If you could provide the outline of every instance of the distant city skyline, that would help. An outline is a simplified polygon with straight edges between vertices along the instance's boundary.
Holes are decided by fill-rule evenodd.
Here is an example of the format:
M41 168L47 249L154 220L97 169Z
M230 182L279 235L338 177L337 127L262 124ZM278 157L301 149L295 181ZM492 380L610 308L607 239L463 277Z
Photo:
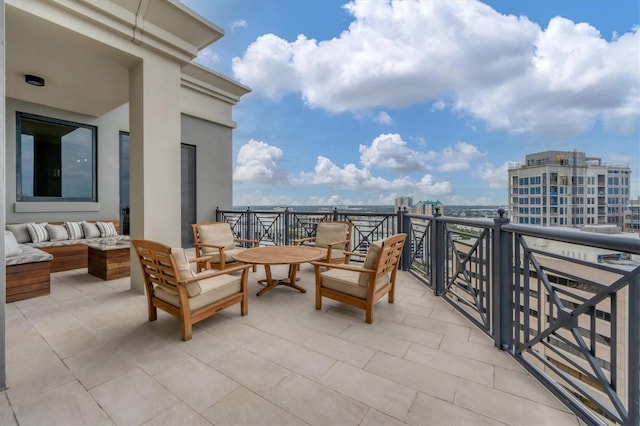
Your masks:
M507 205L508 195L508 167L524 161L527 154L549 150L578 150L609 163L631 167L631 199L640 196L640 142L639 138L640 96L640 6L638 1L620 0L613 8L607 0L565 0L561 2L461 1L407 1L267 0L260 2L245 0L183 0L184 4L223 28L226 36L202 52L197 61L250 87L253 92L243 97L233 113L238 126L233 135L233 205L393 205L395 198L407 194L416 200L437 199L445 205Z

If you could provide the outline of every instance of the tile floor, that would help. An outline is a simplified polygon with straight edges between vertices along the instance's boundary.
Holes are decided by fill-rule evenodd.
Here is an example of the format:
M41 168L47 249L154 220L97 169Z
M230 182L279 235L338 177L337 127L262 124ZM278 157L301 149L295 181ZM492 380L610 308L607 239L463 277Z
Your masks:
M261 267L250 278L249 316L241 317L236 306L196 325L191 342L181 342L178 320L161 311L157 322L147 322L146 298L129 290L129 278L105 282L80 270L52 274L51 295L6 305L6 352L8 389L0 394L0 425L76 424L171 425L392 425L523 424L577 425L580 421L528 375L513 359L493 347L490 340L408 274L400 272L395 304L388 304L385 298L376 305L373 325L365 324L363 311L326 300L321 311L315 311L312 266L303 264L300 283L309 291L304 294L282 286L258 298L254 294L261 288L255 281L265 275Z

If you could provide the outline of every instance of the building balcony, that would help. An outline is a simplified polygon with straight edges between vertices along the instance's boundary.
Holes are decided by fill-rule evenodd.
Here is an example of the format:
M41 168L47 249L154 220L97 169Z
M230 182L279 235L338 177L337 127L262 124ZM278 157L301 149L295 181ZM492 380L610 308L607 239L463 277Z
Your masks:
M508 219L469 219L394 213L289 212L216 211L216 220L230 222L237 236L259 240L262 245L285 244L313 232L310 220L349 220L354 226L351 250L361 251L372 242L402 231L408 234L400 265L394 304L384 298L376 304L373 324L364 323L364 311L325 299L321 311L316 311L313 269L308 264L301 267L299 284L307 290L306 294L281 286L257 298L264 269L250 274L249 315L242 317L238 308L230 308L194 325L193 340L182 342L179 321L160 310L158 320L148 323L146 297L131 291L129 277L105 282L88 274L86 269L51 274L51 295L7 304L7 390L0 397L0 424L23 424L397 424L633 424L639 420L632 401L638 400L640 312L629 308L640 302L639 265L619 267L560 255L547 247L548 241L611 249L638 257L640 250L634 242L621 242L614 237L509 223ZM274 276L288 274L284 267L273 267Z
M195 325L191 342L181 341L179 321L160 310L156 322L147 322L146 296L129 291L129 278L105 281L87 274L86 269L51 274L51 295L7 304L7 391L0 395L0 424L22 424L275 424L326 425L461 423L579 424L578 419L511 357L493 346L493 341L406 271L399 274L395 303L378 302L373 325L365 324L362 310L326 300L321 312L314 309L314 277L311 265L302 265L300 284L308 290L305 294L281 286L259 297L255 295L261 287L256 281L265 275L261 268L250 276L249 314L243 318L234 307ZM287 273L275 266L274 273Z

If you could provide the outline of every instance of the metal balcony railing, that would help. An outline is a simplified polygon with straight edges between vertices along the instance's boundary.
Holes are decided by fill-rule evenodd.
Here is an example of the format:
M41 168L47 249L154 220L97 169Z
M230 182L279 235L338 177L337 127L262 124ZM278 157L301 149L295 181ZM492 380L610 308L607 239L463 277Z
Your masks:
M640 240L553 228L512 224L503 216L493 219L465 219L441 216L438 212L432 216L410 214L403 210L393 213L369 213L332 210L328 212L284 211L216 211L216 220L229 222L238 237L258 240L263 245L288 245L293 239L314 235L316 223L326 220L345 220L353 223L352 250L366 251L370 243L400 232L408 233L400 268L409 272L449 303L495 341L496 347L509 353L588 424L609 424L638 425L640 421L640 264L631 262L600 263L569 255L550 248L559 243L579 249L610 250L630 258L640 255Z

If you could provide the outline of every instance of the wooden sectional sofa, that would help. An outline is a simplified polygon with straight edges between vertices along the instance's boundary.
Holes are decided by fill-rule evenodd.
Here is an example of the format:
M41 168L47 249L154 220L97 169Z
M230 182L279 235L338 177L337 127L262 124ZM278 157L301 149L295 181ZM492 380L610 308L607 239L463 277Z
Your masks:
M23 252L14 258L10 257L6 258L6 292L7 302L11 302L49 294L50 290L50 273L76 269L88 268L88 247L85 242L97 242L108 238L100 238L54 241L46 241L38 243L26 242L19 244ZM123 240L129 240L128 236L120 235L120 220L99 220L103 222L112 222L118 234L114 239ZM48 222L53 225L61 225L65 222ZM92 223L97 221L86 221Z

